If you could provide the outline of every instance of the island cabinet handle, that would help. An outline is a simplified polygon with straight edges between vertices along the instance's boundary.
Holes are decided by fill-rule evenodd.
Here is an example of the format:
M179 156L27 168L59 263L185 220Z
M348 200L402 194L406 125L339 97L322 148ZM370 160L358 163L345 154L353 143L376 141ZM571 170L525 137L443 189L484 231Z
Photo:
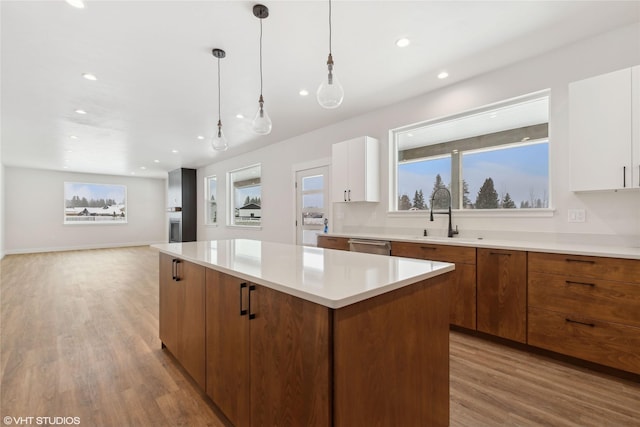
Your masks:
M172 259L172 280L176 281L176 259Z
M573 320L569 318L565 318L565 321L568 323L578 324L590 327L595 327L595 324L591 323L589 323Z
M567 285L578 285L591 287L595 287L595 283L581 282L567 280L565 281Z
M256 290L256 286L254 285L250 285L249 287L249 291L248 306L249 318L250 320L255 318L256 317L255 313L252 313L251 310L251 293Z
M595 264L595 261L591 260L574 259L570 258L566 258L565 261L571 263L571 262L578 263L591 264Z
M241 291L245 288L247 288L247 284L246 282L242 282L241 284L240 282L240 287L239 291L240 297L240 316L246 315L249 312L245 309L243 309L243 291Z
M437 248L436 247L426 246L420 246L421 249L426 250L437 250Z
M176 281L176 282L181 280L181 278L179 276L178 265L181 261L178 259L173 259L173 264L172 268L173 280Z

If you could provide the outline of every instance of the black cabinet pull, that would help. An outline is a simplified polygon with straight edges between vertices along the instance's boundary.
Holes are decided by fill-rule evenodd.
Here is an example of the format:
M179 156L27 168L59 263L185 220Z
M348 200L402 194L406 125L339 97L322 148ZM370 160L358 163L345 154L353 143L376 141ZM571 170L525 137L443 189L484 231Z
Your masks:
M569 318L565 318L565 321L568 323L578 324L590 327L595 327L595 324L591 323L589 323L573 320Z
M580 263L589 264L595 264L595 261L591 260L587 260L577 259L566 258L565 261L568 262Z
M248 308L249 314L249 318L250 320L255 318L256 317L255 313L252 313L251 310L251 293L256 290L256 286L254 285L250 285L249 288Z
M248 311L245 309L243 309L243 292L242 290L247 287L247 283L245 282L241 283L240 284L240 288L239 292L240 296L240 316L246 315Z
M347 192L348 191L344 190L344 200L346 203L347 199Z
M176 281L176 259L173 259L172 262L172 280Z
M595 287L595 285L594 283L580 282L565 280L567 281L565 281L567 285L578 285L591 287Z
M173 266L172 270L174 270L173 273L173 280L176 281L176 282L181 280L181 278L179 276L178 264L181 262L179 259L174 259L173 262Z
M623 188L626 188L626 166L623 166Z
M436 247L424 246L420 246L421 249L426 250L437 250L437 248Z

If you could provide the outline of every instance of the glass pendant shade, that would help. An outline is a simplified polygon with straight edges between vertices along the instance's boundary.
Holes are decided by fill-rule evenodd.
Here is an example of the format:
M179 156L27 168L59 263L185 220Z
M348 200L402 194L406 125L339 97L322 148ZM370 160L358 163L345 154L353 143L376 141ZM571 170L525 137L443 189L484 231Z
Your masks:
M256 133L261 135L265 135L270 133L272 129L272 122L263 105L263 99L261 95L259 104L259 108L254 119L252 123L252 130Z
M214 150L219 151L224 151L228 149L228 142L222 130L222 126L220 120L218 123L218 130L212 139L211 143Z
M344 90L333 70L333 66L331 56L328 62L328 74L327 76L320 85L316 93L318 102L323 108L330 109L336 108L340 106L344 98Z

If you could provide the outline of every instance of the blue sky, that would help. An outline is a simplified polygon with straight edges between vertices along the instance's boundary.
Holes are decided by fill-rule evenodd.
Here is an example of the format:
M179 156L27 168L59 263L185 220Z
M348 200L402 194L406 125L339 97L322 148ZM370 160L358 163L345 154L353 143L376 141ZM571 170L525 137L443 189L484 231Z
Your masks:
M548 144L542 143L467 154L463 154L463 178L469 186L469 197L474 203L478 192L487 177L492 177L494 185L499 197L508 192L519 208L521 201L528 201L533 194L535 198L548 199L548 178L549 174L548 165ZM398 166L398 195L407 194L411 200L416 190L422 189L426 199L430 196L436 176L439 172L445 184L449 185L451 180L450 157L427 161L402 164Z
M113 199L120 204L124 204L126 199L126 187L123 185L97 184L89 183L84 183L64 182L65 196L65 200L69 200L74 196L81 198L85 197L88 200L109 199Z

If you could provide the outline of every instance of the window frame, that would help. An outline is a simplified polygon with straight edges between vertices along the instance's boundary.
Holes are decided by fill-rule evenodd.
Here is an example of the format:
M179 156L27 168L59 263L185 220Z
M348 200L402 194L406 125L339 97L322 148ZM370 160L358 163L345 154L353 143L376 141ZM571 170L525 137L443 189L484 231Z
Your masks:
M251 165L235 169L227 172L226 176L227 180L227 217L226 226L235 228L262 229L262 189L263 185L262 180L262 163L257 163ZM233 174L251 170L254 168L259 168L259 175L258 175L260 190L260 199L261 203L260 208L260 219L256 225L246 224L236 224L235 205L235 189L234 185Z
M399 157L398 146L400 135L411 131L438 124L457 120L530 101L546 98L550 104L551 94L549 89L543 90L497 102L448 116L444 116L392 129L388 132L389 164L389 196L387 210L387 217L429 217L430 210L398 210L398 161ZM551 136L547 133L547 137L528 140L520 144L511 143L488 145L481 149L489 150L493 147L521 146L547 141L548 147L548 204L548 208L527 208L507 209L503 208L491 209L473 209L452 207L457 217L552 217L555 211L553 204L551 179L552 175L551 168ZM454 171L454 163L452 160L451 181L455 180L456 173L463 177L462 164L462 153L457 151L450 156L457 157L455 164L459 167L459 171ZM452 196L456 198L455 207L462 203L462 198L459 193L461 189L452 190ZM546 125L549 126L550 119L548 115ZM466 153L478 150L466 149ZM433 158L439 156L434 153Z
M204 177L204 206L205 226L218 226L218 203L219 199L218 194L218 182L217 175L212 175ZM210 181L215 179L216 183L215 195L216 213L215 220L213 221L210 220L211 214L210 216L211 209L210 211L211 202Z
M89 182L63 181L63 225L70 225L74 226L81 225L124 225L128 224L128 220L129 214L128 209L127 186L123 184L112 184ZM101 215L90 213L89 209L97 209L97 207L92 207L86 206L87 214L82 214L72 215L72 217L78 217L82 216L87 218L108 217L114 219L108 220L102 220L80 221L68 220L68 209L74 209L71 207L67 208L67 200L67 196L78 196L78 194L67 194L67 185L73 186L78 185L82 186L101 187L106 188L105 192L110 188L122 192L123 202L123 216ZM92 197L91 200L95 201L99 200ZM105 199L104 196L100 198ZM99 197L102 195L96 195Z

